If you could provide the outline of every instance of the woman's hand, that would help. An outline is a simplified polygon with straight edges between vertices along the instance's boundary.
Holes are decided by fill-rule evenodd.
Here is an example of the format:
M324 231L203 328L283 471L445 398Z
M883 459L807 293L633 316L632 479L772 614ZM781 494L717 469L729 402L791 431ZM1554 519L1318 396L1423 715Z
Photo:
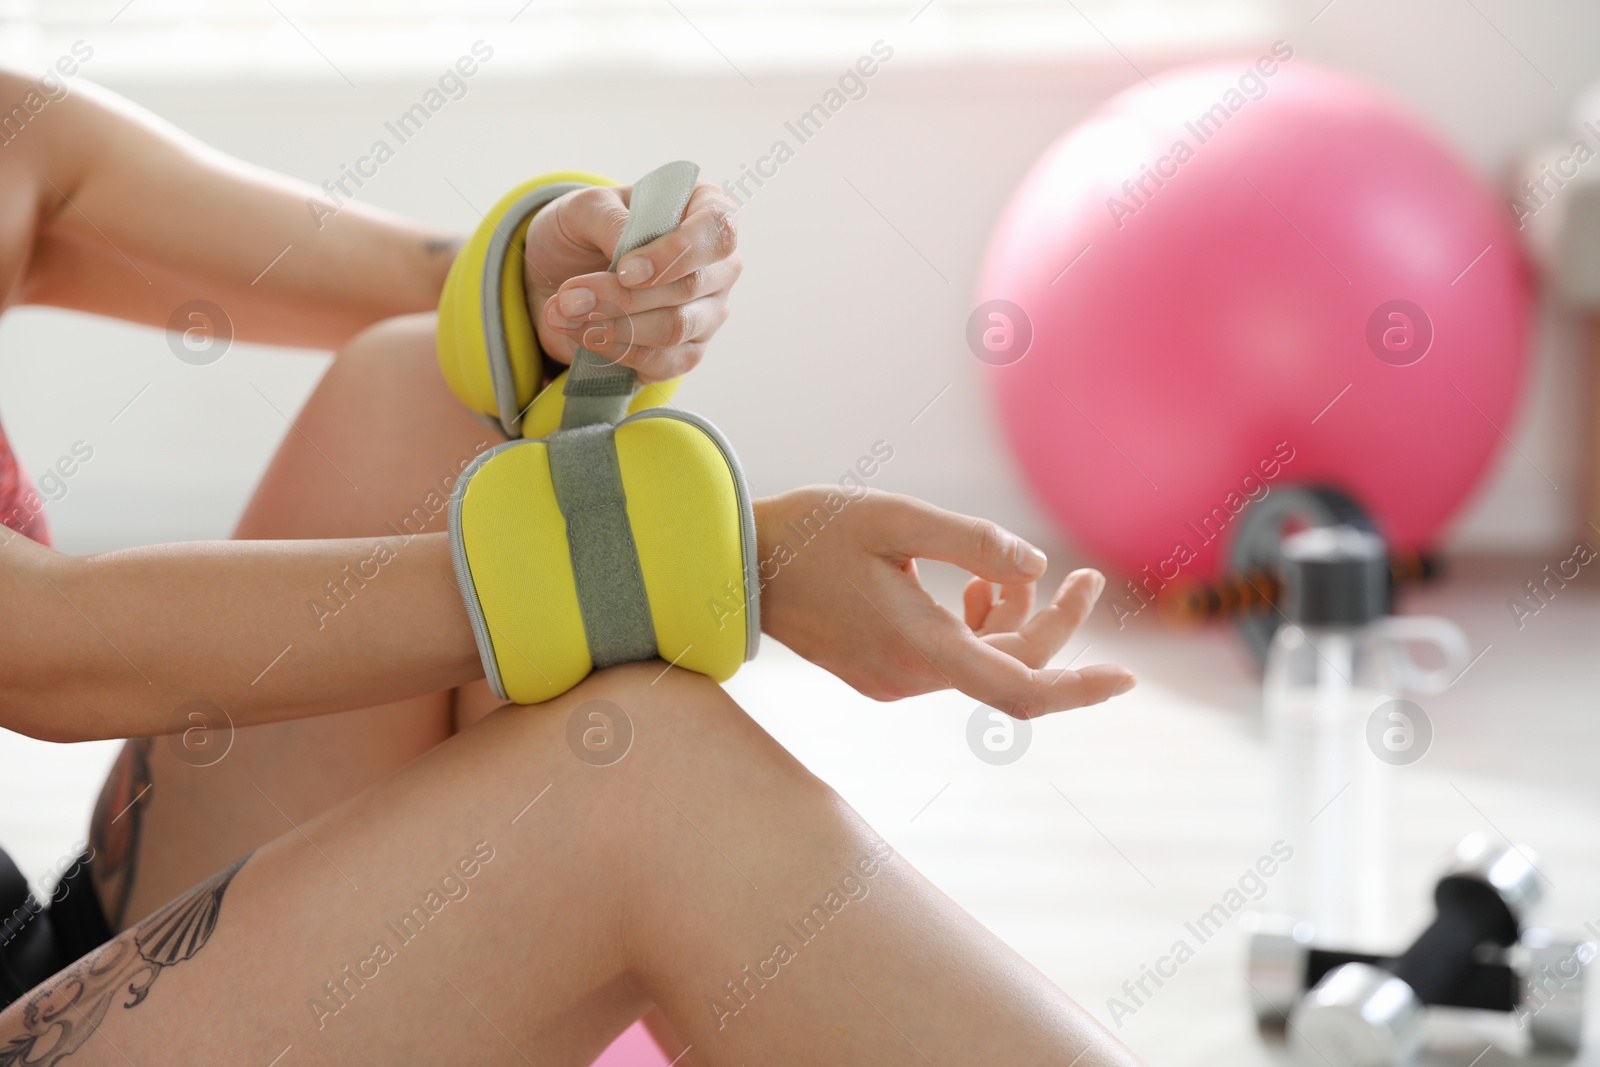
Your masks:
M1045 668L1085 619L1103 589L1104 577L1086 568L1068 575L1048 605L1034 613L1034 581L1047 569L1044 554L991 522L950 513L910 497L867 491L848 497L839 486L807 487L756 502L763 630L873 699L888 700L950 688L1021 719L1096 703L1131 689L1136 681L1127 668L1100 663L1077 670ZM920 583L914 561L919 558L950 562L974 574L965 591L965 623L934 601Z
M702 181L696 185L679 228L625 256L614 275L607 270L626 219L631 187L595 187L567 193L540 211L529 224L525 272L531 310L543 351L561 362L570 363L579 345L636 370L642 383L668 380L689 371L701 360L706 343L728 317L728 292L743 270L737 247L734 205L720 188Z

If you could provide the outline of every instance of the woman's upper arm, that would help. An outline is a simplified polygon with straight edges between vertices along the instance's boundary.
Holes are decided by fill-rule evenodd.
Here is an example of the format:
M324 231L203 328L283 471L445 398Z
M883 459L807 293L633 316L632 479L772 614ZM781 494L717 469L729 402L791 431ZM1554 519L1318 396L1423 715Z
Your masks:
M221 306L239 339L321 348L336 348L361 329L384 318L433 308L451 258L435 248L443 234L354 201L325 218L309 209L324 193L311 185L228 156L146 110L80 78L73 78L11 144L0 144L2 154L28 142L36 243L21 287L10 302L46 303L165 327L177 305L200 298ZM0 83L0 134L11 102L30 91L31 82L13 76ZM11 183L13 167L0 168L0 184Z
M41 209L40 190L45 169L43 163L49 147L46 141L37 135L36 124L23 117L29 113L21 104L34 83L13 71L0 68L0 175L0 308L26 300L27 277L31 268Z
M45 694L53 679L59 681L65 661L60 654L67 639L60 626L59 612L68 605L53 601L52 568L68 559L4 527L0 527L0 680L0 726L44 740L67 741L83 739L73 735L69 725L52 719Z

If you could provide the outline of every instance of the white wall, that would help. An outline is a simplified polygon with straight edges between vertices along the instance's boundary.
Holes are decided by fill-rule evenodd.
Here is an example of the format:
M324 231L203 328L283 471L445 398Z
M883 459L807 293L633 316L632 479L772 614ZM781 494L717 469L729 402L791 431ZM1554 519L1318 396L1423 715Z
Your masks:
M528 172L574 164L628 178L667 158L695 158L717 180L764 152L786 120L814 102L843 68L881 35L898 49L862 100L850 103L741 213L746 273L736 292L736 315L680 397L719 423L738 445L759 491L835 477L880 438L897 450L878 483L1002 520L1033 536L1049 536L1004 457L963 333L982 243L1009 190L1048 142L1136 74L1108 47L1067 62L967 60L919 48L920 24L895 24L839 45L836 60L783 71L751 69L756 89L719 66L669 77L612 71L581 79L492 64L361 192L364 200L465 231L477 218L446 180L481 207ZM51 513L60 546L76 552L142 542L226 536L260 470L322 368L321 357L239 346L217 365L193 368L173 358L162 333L53 312L22 308L0 321L0 416L27 463L38 470L82 438L96 451ZM1486 172L1499 173L1516 152L1560 132L1575 93L1600 76L1600 8L1573 0L1530 8L1507 2L1405 4L1339 0L1315 18L1320 1L1282 6L1244 51L1283 35L1307 56L1354 70L1404 97ZM156 79L103 45L85 71L221 149L319 184L357 156L474 37L439 36L436 64L353 89L324 68L270 84L174 71ZM1581 365L1569 325L1547 320L1528 399L1514 433L1518 448L1564 490L1559 492L1509 449L1455 535L1458 547L1544 551L1566 540L1575 521ZM1125 48L1147 72L1196 56ZM910 421L947 384L951 388L914 424Z

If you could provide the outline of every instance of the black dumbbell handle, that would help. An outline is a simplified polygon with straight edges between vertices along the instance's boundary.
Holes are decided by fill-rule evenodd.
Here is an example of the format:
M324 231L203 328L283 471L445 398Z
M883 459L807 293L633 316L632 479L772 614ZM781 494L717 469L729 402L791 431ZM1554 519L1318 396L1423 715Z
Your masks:
M1454 987L1437 1000L1424 1002L1430 1005L1504 1012L1514 1011L1521 1000L1521 979L1516 970L1505 962L1487 963L1475 960L1469 964ZM1304 989L1313 988L1329 972L1346 963L1362 963L1392 971L1395 962L1393 958L1373 954L1313 948L1308 952Z
M1517 941L1518 921L1498 892L1488 884L1471 877L1447 876L1438 883L1435 894L1437 918L1403 954L1390 962L1388 969L1408 984L1423 1003L1439 1003L1449 998L1464 976L1479 945L1487 943L1503 948Z

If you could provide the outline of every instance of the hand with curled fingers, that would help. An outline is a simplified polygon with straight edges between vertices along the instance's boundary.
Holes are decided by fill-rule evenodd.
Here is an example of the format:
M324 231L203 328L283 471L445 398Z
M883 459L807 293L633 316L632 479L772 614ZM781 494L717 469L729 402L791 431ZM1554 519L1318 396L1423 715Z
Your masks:
M541 210L528 226L525 263L528 300L543 351L560 363L570 363L579 345L636 371L645 385L678 377L696 367L708 342L728 317L728 293L742 271L733 203L719 187L699 181L678 229L624 256L614 273L607 269L629 212L631 186L599 186L568 192Z
M1034 612L1035 582L1047 568L1043 553L991 522L945 511L913 498L869 490L848 497L836 485L802 488L755 502L763 631L873 699L890 700L950 688L1021 719L1102 702L1134 687L1134 675L1121 665L1097 664L1074 670L1046 667L1087 617L1105 584L1099 572L1083 568L1068 575L1045 607ZM916 559L945 561L973 573L964 595L964 621L937 603L919 581ZM810 539L802 543L794 532L802 528Z

